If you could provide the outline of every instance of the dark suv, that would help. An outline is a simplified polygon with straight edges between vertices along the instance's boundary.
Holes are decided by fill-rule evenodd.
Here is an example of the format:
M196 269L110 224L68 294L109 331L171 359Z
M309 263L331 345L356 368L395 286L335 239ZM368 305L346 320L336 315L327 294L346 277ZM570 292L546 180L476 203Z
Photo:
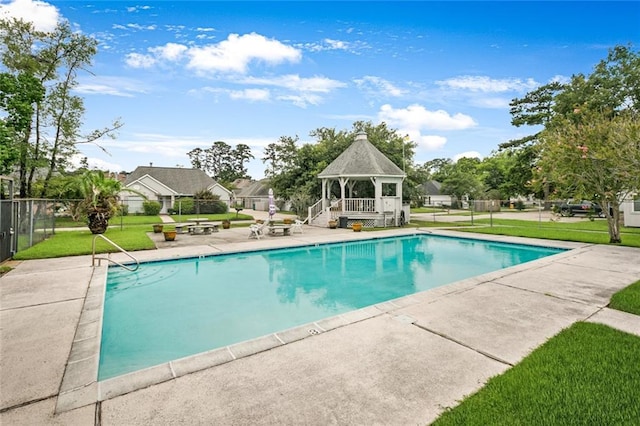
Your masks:
M561 216L573 216L577 214L595 215L599 217L605 217L604 213L599 205L590 201L584 200L578 202L564 202L558 206L558 210Z

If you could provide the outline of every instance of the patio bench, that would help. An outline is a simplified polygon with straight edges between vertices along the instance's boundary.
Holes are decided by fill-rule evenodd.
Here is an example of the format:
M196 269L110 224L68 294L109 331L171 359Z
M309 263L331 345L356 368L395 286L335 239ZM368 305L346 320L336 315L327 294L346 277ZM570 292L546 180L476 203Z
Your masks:
M188 232L190 226L194 226L195 224L196 223L192 223L186 222L188 223L176 223L174 226L178 234L182 234L186 231Z
M194 224L188 226L189 233L192 235L203 234L207 235L213 232L219 232L219 228L220 223L201 223L199 224Z

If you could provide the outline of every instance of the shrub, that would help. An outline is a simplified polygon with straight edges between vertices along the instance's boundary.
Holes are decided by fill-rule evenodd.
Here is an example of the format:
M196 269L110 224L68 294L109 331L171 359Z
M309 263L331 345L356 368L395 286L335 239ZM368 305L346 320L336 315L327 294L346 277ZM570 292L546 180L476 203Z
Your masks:
M142 205L143 209L145 215L150 216L155 216L159 214L161 209L161 205L159 202L155 201L144 201Z
M195 202L195 210L197 214L203 213L206 214L220 214L227 213L228 209L226 203L220 201L219 195L214 194L209 190L205 189L197 192L194 196Z
M519 200L517 202L516 200L515 207L516 209L521 211L525 209L525 205L523 201Z
M175 202L173 208L176 212L180 212L182 214L193 214L195 211L195 206L193 198L188 197L179 199Z

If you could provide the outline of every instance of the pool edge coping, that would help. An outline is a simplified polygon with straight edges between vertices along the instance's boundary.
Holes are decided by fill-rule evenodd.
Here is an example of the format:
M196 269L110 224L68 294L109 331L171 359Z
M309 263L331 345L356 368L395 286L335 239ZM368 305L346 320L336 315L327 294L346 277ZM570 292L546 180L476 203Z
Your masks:
M418 303L431 302L450 294L465 291L473 286L533 267L539 267L562 256L573 255L576 249L591 246L583 243L501 236L416 228L402 232L385 232L384 236L363 234L353 238L338 238L333 241L324 241L316 243L300 243L270 248L280 249L377 239L388 237L401 237L422 234L553 248L566 250L546 257L490 272L344 313L223 347L191 355L100 381L98 375L103 315L108 265L95 266L91 277L65 369L54 412L61 413L113 398L200 371L260 353L339 328L378 316L388 314L395 310ZM258 248L253 250L237 250L219 251L208 255L243 253L270 250L269 248ZM193 255L176 257L165 256L148 262L198 257ZM92 333L84 330L88 323L98 328ZM312 334L311 328L318 332ZM402 321L412 321L408 318Z

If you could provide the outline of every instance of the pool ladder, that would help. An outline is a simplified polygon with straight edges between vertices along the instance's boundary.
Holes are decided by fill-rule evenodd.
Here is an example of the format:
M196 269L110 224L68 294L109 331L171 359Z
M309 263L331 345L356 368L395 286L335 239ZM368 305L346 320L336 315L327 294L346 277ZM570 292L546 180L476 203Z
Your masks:
M97 266L100 266L102 260L106 260L115 264L131 272L136 271L139 267L139 260L122 248L108 238L101 234L97 234L93 239L92 246L92 266L96 266L96 261L98 259ZM134 261L136 265L133 268L121 263L114 260L109 257L96 256L96 241L99 237L126 255Z

